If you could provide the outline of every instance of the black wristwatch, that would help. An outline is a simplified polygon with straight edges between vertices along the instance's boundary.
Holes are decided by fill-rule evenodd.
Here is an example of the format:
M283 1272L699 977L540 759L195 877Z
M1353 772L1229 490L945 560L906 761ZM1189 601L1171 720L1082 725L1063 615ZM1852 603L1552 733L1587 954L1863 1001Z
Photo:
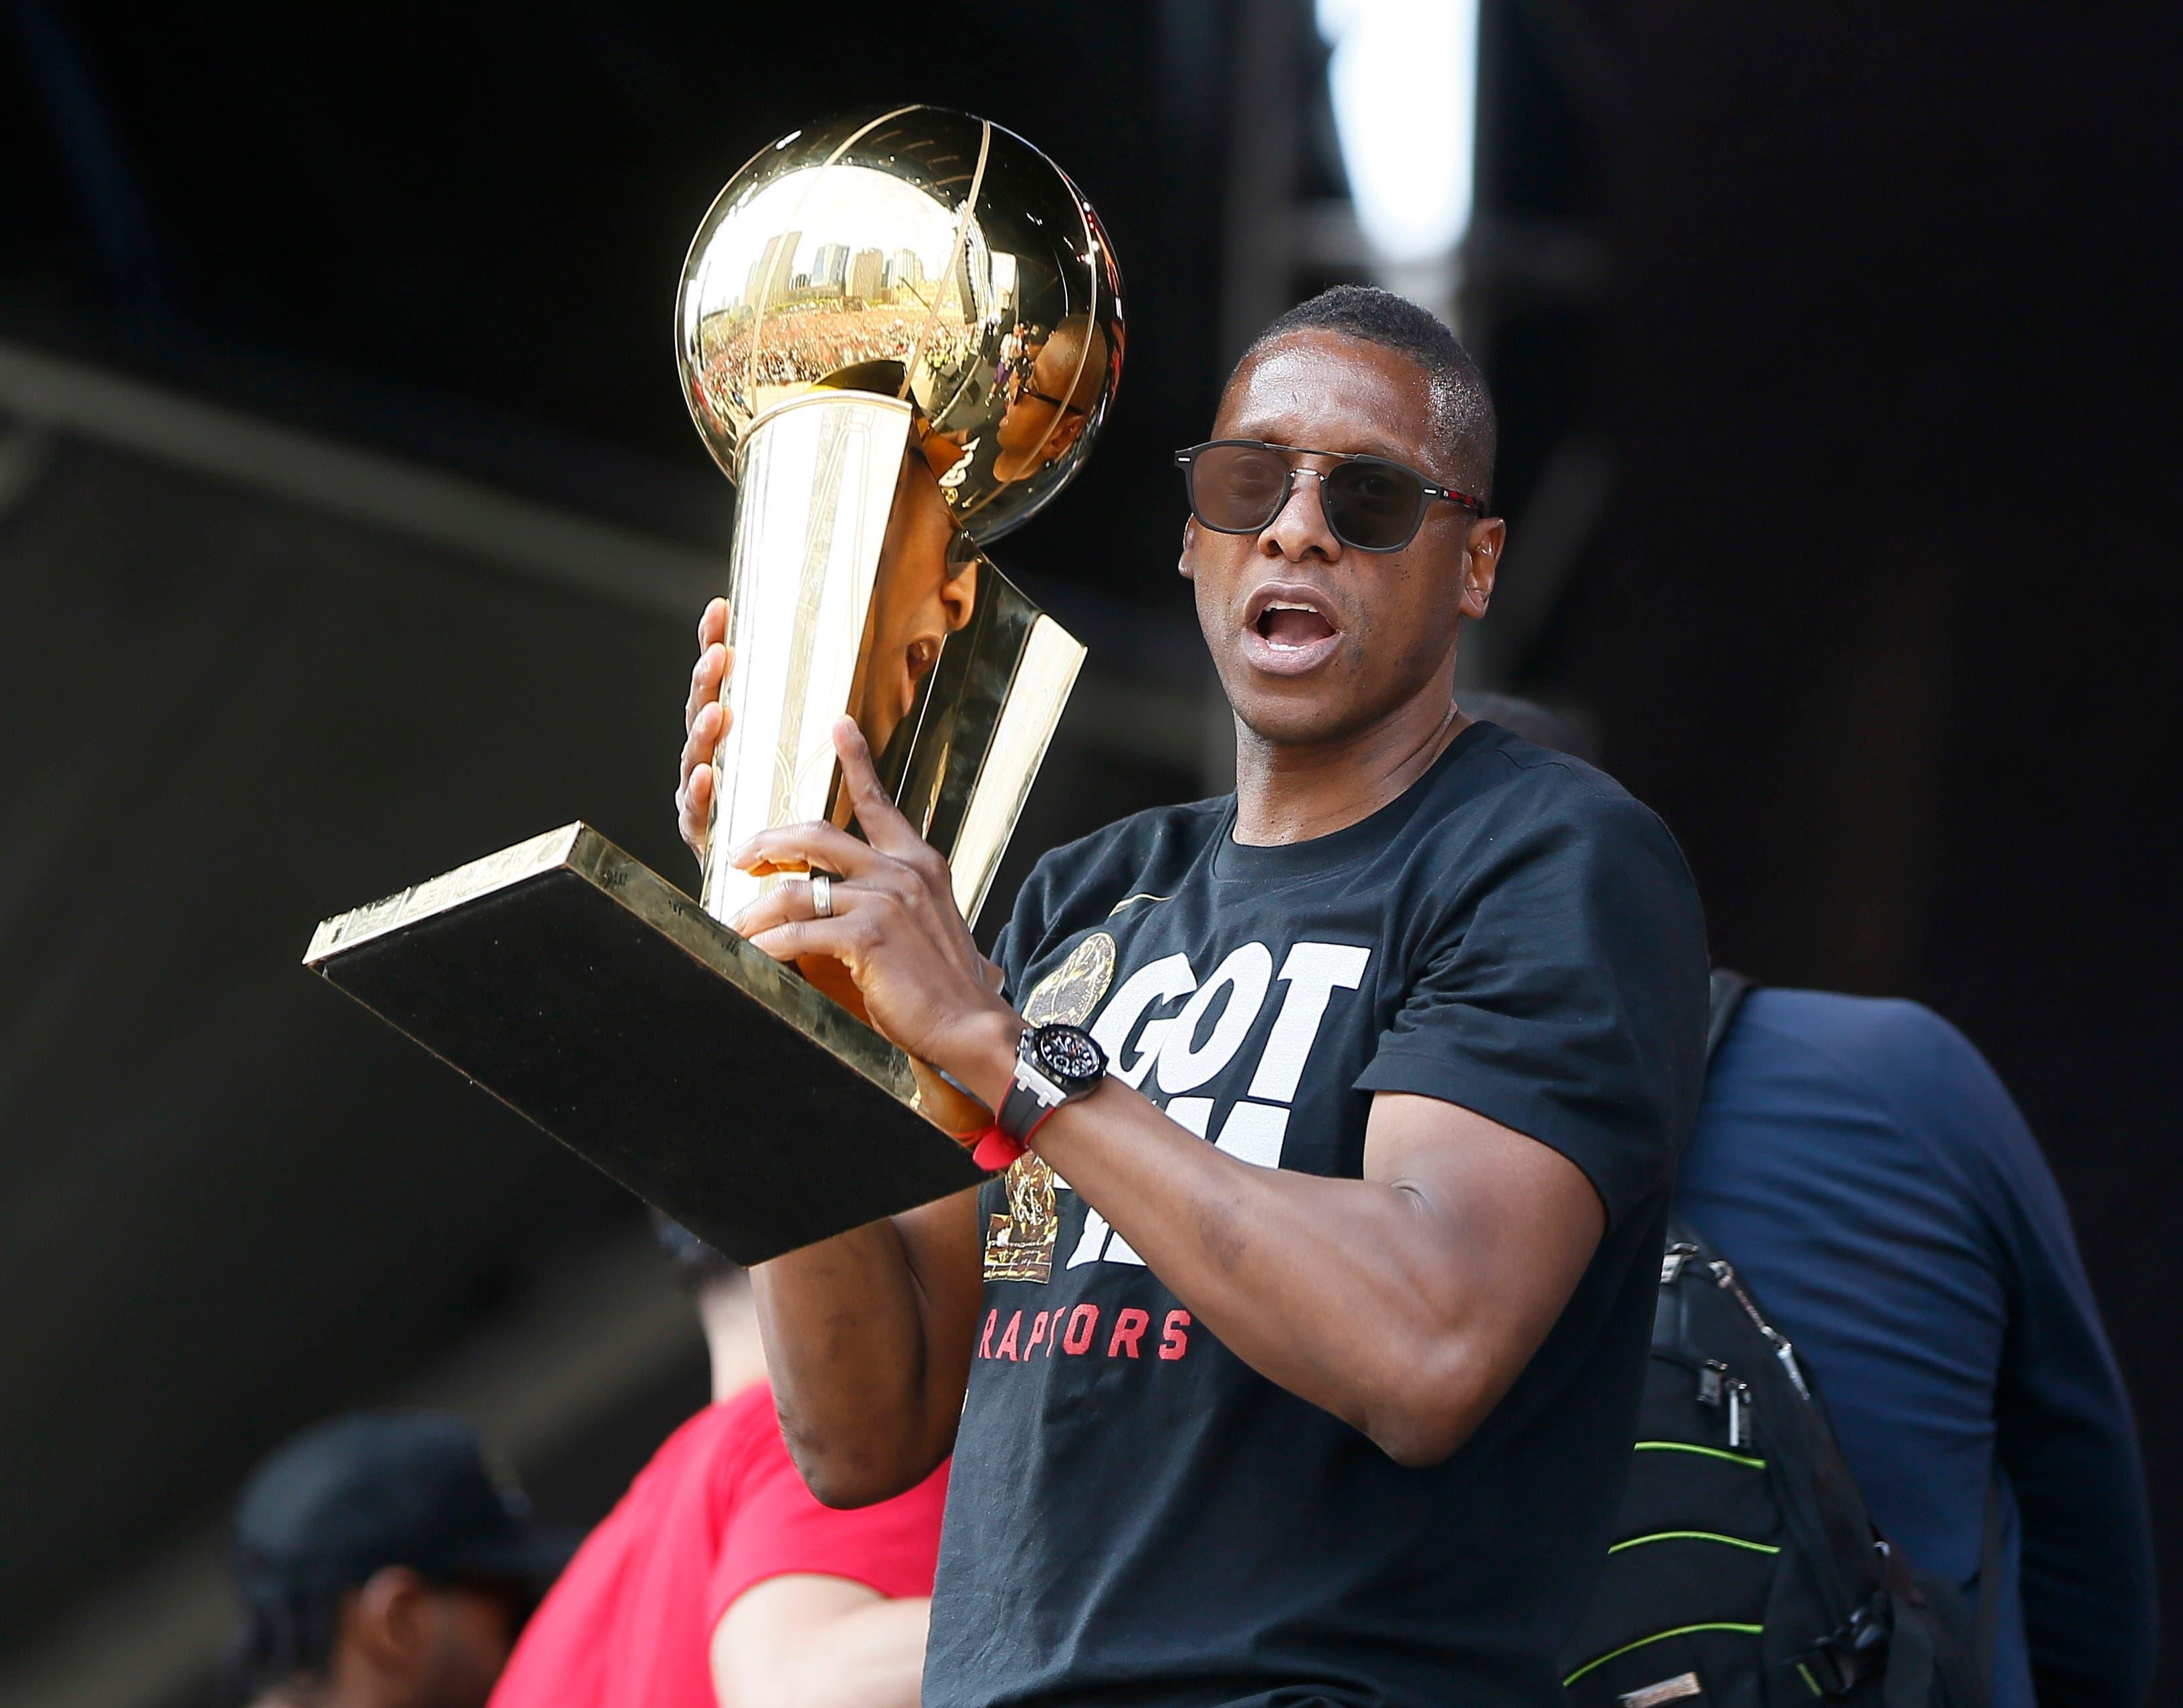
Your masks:
M1021 1034L1014 1082L996 1116L996 1124L1003 1134L1019 1145L1027 1142L1033 1131L1057 1107L1085 1096L1096 1088L1106 1074L1108 1061L1103 1049L1086 1032L1074 1025L1048 1024L1028 1028Z

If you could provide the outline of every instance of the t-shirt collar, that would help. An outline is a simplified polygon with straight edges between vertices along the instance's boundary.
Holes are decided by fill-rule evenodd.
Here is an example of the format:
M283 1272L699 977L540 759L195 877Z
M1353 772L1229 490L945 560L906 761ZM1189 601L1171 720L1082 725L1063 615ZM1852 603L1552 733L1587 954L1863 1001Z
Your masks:
M1216 880L1261 882L1318 876L1342 868L1396 835L1414 813L1429 785L1451 766L1459 754L1477 746L1484 721L1475 720L1460 731L1425 772L1393 800L1357 822L1322 836L1291 843L1268 845L1241 844L1234 839L1237 804L1232 795L1228 798L1215 840L1212 871Z

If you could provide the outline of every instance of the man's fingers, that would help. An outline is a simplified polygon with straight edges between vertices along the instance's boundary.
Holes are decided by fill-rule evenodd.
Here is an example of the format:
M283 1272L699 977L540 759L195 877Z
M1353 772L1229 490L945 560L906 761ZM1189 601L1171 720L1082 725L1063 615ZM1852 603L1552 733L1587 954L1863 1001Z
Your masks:
M703 709L691 727L680 758L680 776L686 780L698 765L712 763L725 725L725 709L716 704Z
M764 893L725 921L730 928L753 943L766 932L786 924L815 916L808 905L792 910L786 894L794 885L784 884Z
M732 662L731 653L724 644L715 643L703 650L692 670L685 715L686 730L690 727L699 713L708 705L720 703L723 685Z
M853 949L847 922L837 917L823 920L792 921L747 934L746 940L770 957L787 963L806 955L823 955L848 964Z
M679 794L680 828L686 843L702 856L709 832L714 772L711 765L704 765L688 775Z
M729 922L733 929L751 940L782 925L818 920L814 893L809 879L786 881L768 890ZM869 900L873 893L858 889L846 880L836 880L830 884L829 918L843 916Z
M727 600L717 598L708 603L697 622L699 656L693 667L685 709L686 740L680 754L675 797L679 830L685 842L703 862L708 841L716 773L712 761L727 726L728 711L721 701L722 687L733 662L725 643L729 618Z
M836 720L832 734L843 777L858 821L872 845L891 854L904 854L923 842L880 784L869 744L853 720L845 716Z
M696 765L706 760L705 750L708 732L704 726L708 720L701 714L699 717L692 720L686 732L686 738L678 759L678 782L687 779Z
M776 827L756 833L727 855L734 865L757 876L783 871L798 871L815 866L853 878L869 872L882 858L870 845L837 826L824 822L811 822Z

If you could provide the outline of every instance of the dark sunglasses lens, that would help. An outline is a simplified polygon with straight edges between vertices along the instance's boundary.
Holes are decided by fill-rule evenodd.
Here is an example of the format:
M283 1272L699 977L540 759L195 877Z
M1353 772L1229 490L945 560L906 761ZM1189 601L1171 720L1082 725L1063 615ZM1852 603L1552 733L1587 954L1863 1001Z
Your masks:
M1253 446L1218 444L1200 453L1189 465L1191 504L1199 519L1213 529L1230 531L1254 531L1264 526L1279 510L1287 490L1287 465L1278 453Z
M1336 535L1355 547L1369 550L1391 550L1405 544L1416 531L1424 494L1423 483L1414 473L1397 465L1369 459L1342 463L1329 472L1324 482L1323 495L1328 522Z

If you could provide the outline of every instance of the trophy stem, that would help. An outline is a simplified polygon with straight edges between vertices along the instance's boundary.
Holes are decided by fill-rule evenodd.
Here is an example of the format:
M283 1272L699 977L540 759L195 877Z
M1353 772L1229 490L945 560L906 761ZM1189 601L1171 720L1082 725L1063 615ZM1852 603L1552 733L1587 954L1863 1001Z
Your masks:
M730 719L716 757L714 802L702 899L706 911L725 922L757 897L764 882L725 865L720 855L764 828L826 817L836 775L832 723L852 703L912 414L908 403L864 392L808 392L778 406L754 424L744 444L729 577L733 668L725 695Z

